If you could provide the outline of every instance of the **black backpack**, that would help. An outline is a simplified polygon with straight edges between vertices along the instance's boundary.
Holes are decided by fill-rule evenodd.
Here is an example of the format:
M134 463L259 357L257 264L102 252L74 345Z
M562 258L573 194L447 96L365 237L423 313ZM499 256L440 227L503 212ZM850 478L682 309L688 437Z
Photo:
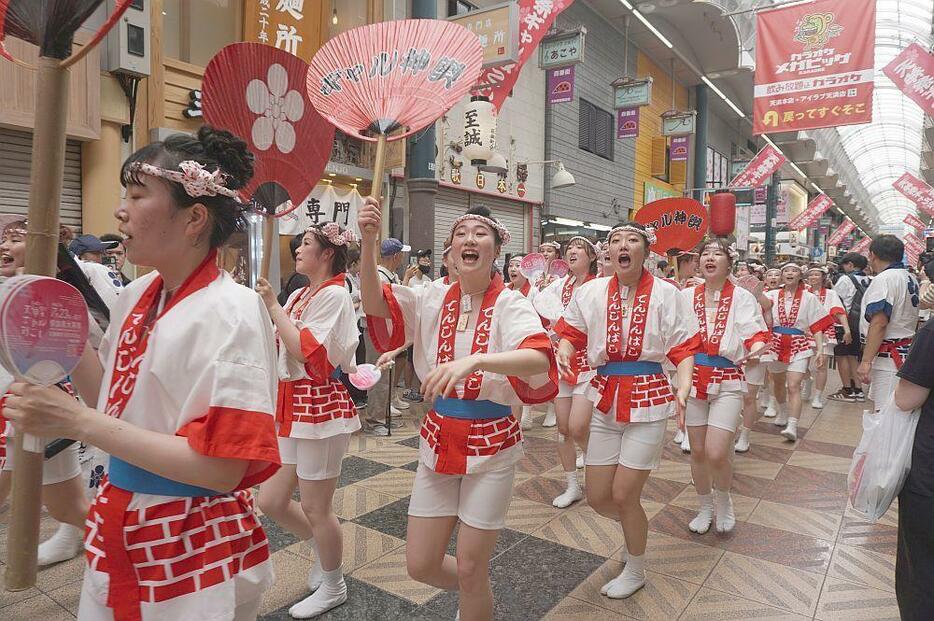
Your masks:
M858 338L861 313L861 305L863 297L867 289L860 281L857 277L852 274L846 274L853 284L856 290L847 313L848 322L850 326L854 339Z

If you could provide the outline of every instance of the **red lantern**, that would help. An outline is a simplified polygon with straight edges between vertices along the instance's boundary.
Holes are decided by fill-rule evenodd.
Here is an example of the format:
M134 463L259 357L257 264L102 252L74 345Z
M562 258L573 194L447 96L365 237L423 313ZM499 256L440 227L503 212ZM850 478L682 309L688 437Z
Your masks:
M720 190L710 196L710 231L715 235L719 237L726 237L734 232L736 220L736 197L732 192Z

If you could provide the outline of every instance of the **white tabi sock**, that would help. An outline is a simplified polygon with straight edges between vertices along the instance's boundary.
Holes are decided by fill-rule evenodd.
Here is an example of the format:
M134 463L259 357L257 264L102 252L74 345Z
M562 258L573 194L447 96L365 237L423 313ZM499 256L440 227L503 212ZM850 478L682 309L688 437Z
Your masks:
M699 534L704 534L709 530L713 517L713 499L711 493L704 495L697 494L701 505L697 515L689 524L689 531Z
M638 556L634 555L630 555L622 573L610 583L606 593L607 597L614 599L624 599L629 597L644 586L646 582L645 571L645 554Z
M55 534L49 539L39 545L37 555L37 562L40 567L72 559L80 554L83 549L84 530L69 524L61 523Z
M309 588L313 593L321 586L323 578L323 571L320 559L320 554L315 540L312 538L308 540L308 545L311 547L315 554L315 559L313 564L309 571L307 582Z
M583 498L583 493L578 479L577 470L569 472L565 472L567 483L566 491L554 499L553 506L557 508L567 508L567 507Z
M308 619L316 617L346 602L347 598L347 588L343 574L342 565L332 571L322 571L322 583L320 588L311 595L289 608L289 615L296 619Z
M715 490L714 493L716 505L716 528L719 533L726 533L732 531L735 525L735 518L733 505L730 493L729 491L723 491Z

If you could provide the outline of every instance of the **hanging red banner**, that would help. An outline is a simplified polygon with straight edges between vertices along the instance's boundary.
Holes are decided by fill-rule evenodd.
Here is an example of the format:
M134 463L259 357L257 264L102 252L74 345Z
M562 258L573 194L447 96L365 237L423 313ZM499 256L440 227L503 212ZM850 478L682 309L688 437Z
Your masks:
M872 237L863 237L860 241L855 244L851 249L851 251L860 254L865 254L869 247L872 241Z
M919 255L924 252L926 247L924 242L913 233L910 232L904 235L903 241L905 245L906 251L909 250L913 253Z
M787 161L784 155L774 146L767 144L757 154L731 182L728 188L754 188L761 185Z
M897 180L893 183L893 187L917 205L917 207L930 216L934 217L934 189L925 182L912 174L906 172Z
M883 73L904 93L922 108L923 112L929 116L934 116L934 53L927 51L917 43L913 43L904 50L888 65L883 69Z
M926 229L926 225L916 216L912 214L908 214L902 222L920 231L924 231Z
M483 69L477 83L482 85L478 92L489 97L498 111L510 93L524 65L532 55L558 15L572 4L573 0L519 0L519 62Z
M874 73L876 0L817 0L808 4L760 12L757 17L756 63L754 101L754 134L805 130L871 122Z
M837 230L833 232L827 240L827 244L830 246L834 246L838 244L848 235L855 230L856 226L851 220L847 219Z
M790 221L787 227L789 231L797 231L802 230L808 227L816 221L834 204L832 199L825 194L820 194L811 201L803 211Z

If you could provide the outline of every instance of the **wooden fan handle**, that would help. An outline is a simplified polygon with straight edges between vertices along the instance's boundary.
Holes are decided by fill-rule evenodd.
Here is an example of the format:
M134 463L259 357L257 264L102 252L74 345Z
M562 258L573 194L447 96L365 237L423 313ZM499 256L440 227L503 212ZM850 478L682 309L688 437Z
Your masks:
M261 278L268 280L273 250L275 222L272 216L266 215L263 219L263 238L261 268Z
M377 141L372 183L370 197L379 201L381 197L382 182L385 166L387 140L385 134L379 134ZM382 214L380 238L385 239L389 237L389 221L388 214Z

